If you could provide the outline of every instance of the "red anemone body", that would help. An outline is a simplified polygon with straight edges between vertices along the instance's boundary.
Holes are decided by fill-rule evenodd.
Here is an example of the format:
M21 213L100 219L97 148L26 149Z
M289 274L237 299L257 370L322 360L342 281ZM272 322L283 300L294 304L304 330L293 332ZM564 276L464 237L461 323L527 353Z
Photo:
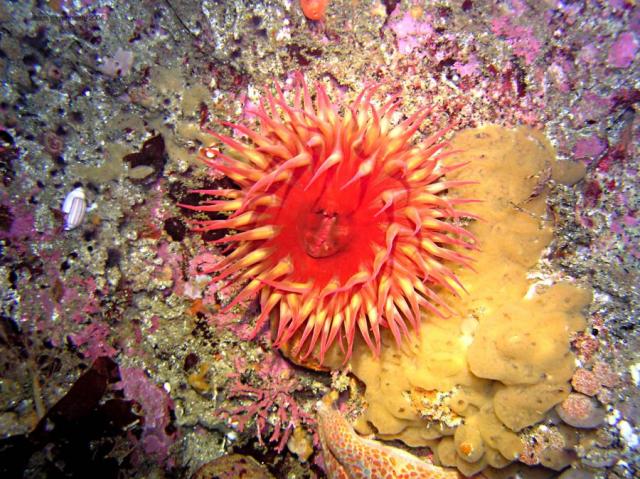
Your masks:
M230 212L228 219L197 222L196 230L232 229L238 232L216 241L237 243L233 252L207 272L219 274L214 280L232 279L248 282L228 308L255 294L260 294L261 313L256 324L257 331L273 313L277 319L275 344L279 347L294 341L293 354L305 358L317 348L321 362L330 346L338 339L348 359L357 330L376 355L381 348L380 328L389 328L398 343L418 325L423 309L441 315L448 309L437 293L442 288L456 292L462 287L447 264L453 262L468 265L469 258L459 252L460 248L473 249L474 239L458 222L467 214L456 208L468 200L447 198L446 192L462 183L448 180L443 175L461 165L446 166L442 163L444 143L438 142L447 129L416 143L411 140L429 112L423 109L396 125L391 117L400 105L395 97L378 107L371 100L379 86L366 87L352 104L342 110L330 101L323 87L317 85L315 103L302 76L297 76L291 104L277 85L275 97L268 90L253 113L258 123L255 130L243 125L227 124L246 136L243 142L212 132L228 151L227 155L214 146L203 149L203 159L210 167L229 176L241 189L202 190L198 192L223 198L189 208L202 211Z

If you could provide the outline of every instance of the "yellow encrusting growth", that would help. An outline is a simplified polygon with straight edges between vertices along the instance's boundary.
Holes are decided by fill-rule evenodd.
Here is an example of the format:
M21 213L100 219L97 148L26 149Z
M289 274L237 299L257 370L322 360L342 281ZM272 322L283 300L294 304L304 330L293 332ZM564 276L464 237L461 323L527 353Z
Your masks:
M473 271L458 266L454 268L455 276L468 292L456 297L449 291L442 293L442 299L455 310L449 318L440 318L424 310L419 335L403 348L396 347L388 334L383 335L382 356L377 360L366 347L356 346L351 363L354 372L366 385L367 411L359 423L359 432L375 432L378 439L400 439L410 446L430 446L443 466L456 466L465 476L506 467L520 456L524 447L518 432L542 420L551 409L568 395L574 360L569 341L571 333L583 329L586 323L580 311L590 302L591 292L568 282L534 284L527 276L551 241L553 232L546 210L547 183L551 180L575 182L579 173L574 164L556 162L552 148L542 133L526 128L507 130L493 125L458 133L451 142L450 149L463 151L450 156L451 163L470 162L468 166L447 176L447 180L477 180L477 183L458 188L449 195L480 199L480 203L468 205L467 210L483 219L470 224L468 229L477 239L480 250L473 255ZM426 398L444 396L438 416Z

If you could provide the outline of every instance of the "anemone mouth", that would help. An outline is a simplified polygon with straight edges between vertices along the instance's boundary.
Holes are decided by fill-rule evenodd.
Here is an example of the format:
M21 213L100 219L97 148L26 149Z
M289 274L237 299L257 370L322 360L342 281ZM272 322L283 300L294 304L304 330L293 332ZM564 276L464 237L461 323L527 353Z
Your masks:
M280 347L295 339L294 351L305 359L319 346L320 362L331 345L340 343L346 360L351 354L354 338L358 333L377 356L381 347L380 328L388 328L398 343L410 333L408 325L416 329L425 310L443 316L448 307L437 294L442 289L457 294L464 289L448 264L470 265L471 259L461 251L475 249L475 238L459 224L460 217L474 218L459 207L471 200L447 198L447 192L467 182L446 180L445 175L463 165L445 165L445 143L438 142L451 126L417 142L411 141L430 110L420 110L397 125L391 118L400 105L396 97L379 106L372 99L379 86L366 86L353 103L341 109L331 103L324 88L317 84L315 102L302 76L297 75L290 103L276 84L276 96L267 91L254 113L256 128L224 122L246 137L242 141L211 131L225 148L205 147L201 158L215 171L223 173L240 186L240 190L199 190L222 199L187 208L203 211L231 213L228 218L199 222L195 230L233 229L237 232L213 243L235 243L235 250L207 272L217 274L213 280L246 281L246 286L226 309L259 293L261 309L254 331L260 330L273 311L278 320L274 344Z
M325 258L333 256L344 249L347 245L350 239L351 233L351 229L348 216L342 214L335 211L318 208L304 214L299 223L301 232L301 242L306 253L311 257L317 259Z

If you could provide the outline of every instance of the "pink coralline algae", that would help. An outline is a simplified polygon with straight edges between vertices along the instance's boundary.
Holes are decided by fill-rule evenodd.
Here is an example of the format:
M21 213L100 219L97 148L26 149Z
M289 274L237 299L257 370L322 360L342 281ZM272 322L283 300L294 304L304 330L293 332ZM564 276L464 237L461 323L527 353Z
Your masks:
M582 394L576 393L571 393L564 401L555 408L557 413L563 421L572 426L578 428L596 428L604 422L605 412L598 404L596 400Z
M575 371L571 381L574 390L587 396L595 396L600 389L601 385L599 380L593 372L584 368L580 368Z
M593 373L601 385L609 388L613 388L619 386L620 382L620 378L616 372L612 370L608 364L601 362L599 362L594 365L593 369Z
M229 410L221 410L222 414L230 419L241 433L251 420L255 421L256 433L259 444L264 445L263 434L267 431L271 431L268 441L272 443L277 443L276 452L282 452L295 428L303 424L310 426L315 424L313 417L302 408L293 397L294 392L302 390L302 386L293 373L292 369L286 361L273 353L257 370L257 374L264 383L256 386L247 383L244 378L244 374L247 370L240 361L236 361L236 371L228 376L234 381L229 388L227 399L239 399L245 404ZM318 443L317 437L314 437L314 443Z
M117 354L117 350L109 343L110 329L106 324L95 322L86 326L79 332L75 334L71 334L69 337L72 343L78 348L83 349L83 357L94 360L102 356L113 357Z
M184 294L193 299L202 298L204 305L213 304L217 303L216 294L225 297L235 297L242 285L236 282L229 283L222 281L211 280L211 273L204 273L221 261L225 257L205 251L201 251L189 262L188 273L189 282L184 285ZM248 306L249 301L245 301L240 304Z
M595 135L594 135L581 139L576 142L574 149L574 155L575 159L586 160L592 161L594 159L600 156L604 151L607 145L604 141Z
M532 27L526 27L512 24L511 17L507 15L503 15L492 20L492 29L493 33L499 36L505 37L510 45L514 54L523 58L526 64L529 65L535 61L541 49L541 42L534 36Z
M158 461L170 466L172 461L168 461L169 448L177 438L177 432L170 431L171 425L170 415L173 408L173 402L167 393L149 379L143 370L136 368L120 368L121 381L115 387L122 389L126 399L135 401L141 406L144 417L144 427L142 436L140 440L144 453L153 456Z
M62 294L58 301L57 310L60 315L68 315L73 322L80 324L86 322L88 317L101 312L99 301L97 296L98 288L93 277L84 278L79 276L75 276L64 281L59 277L60 285L63 289ZM47 269L51 278L57 278L57 274L53 268Z
M609 395L605 388L613 388L617 386L620 380L618 376L606 363L598 362L593 367L591 371L585 368L580 368L575 371L571 381L574 390L587 396L597 396L601 401Z
M478 73L480 68L480 63L475 55L471 55L467 62L455 62L454 68L458 74L462 77L469 77L474 75Z
M221 261L221 256L207 251L200 251L195 257L190 260L188 268L188 275L189 281L183 285L181 290L176 292L192 299L203 298L205 304L215 301L216 284L211 282L208 275L202 272Z
M574 64L574 59L570 58L563 54L557 53L553 55L551 64L547 70L547 75L552 82L556 89L562 93L568 93L572 90L573 84L576 74Z
M19 205L11 204L11 200L4 193L0 198L0 239L11 239L16 241L11 243L20 253L26 253L28 248L28 242L26 240L36 236L33 211L29 209L27 205Z
M624 32L618 36L610 48L607 60L610 65L617 68L626 68L630 66L635 57L639 47L638 41L635 35L631 32Z
M572 109L573 119L572 123L576 127L581 127L590 122L597 121L608 114L614 105L613 99L591 92L586 92L578 102Z
M112 78L116 78L120 76L127 76L131 71L133 65L134 57L133 52L124 50L119 47L113 57L106 58L98 68L99 71Z
M595 63L598 57L599 48L595 44L591 43L582 47L578 53L578 60L582 63L591 64Z
M399 20L390 24L390 28L396 35L399 52L405 55L411 54L413 50L425 44L434 34L434 30L429 21L430 17L427 17L427 21L416 21L409 12L406 12L403 17Z
M52 291L57 291L52 295L53 305L48 317L56 314L63 320L57 322L63 330L51 331L52 336L68 337L70 341L82 354L86 358L94 360L101 356L113 357L118 353L111 343L112 330L106 322L99 318L101 310L98 294L105 291L99 291L94 278L90 277L86 278L80 276L76 276L65 279L61 277L54 267L49 266L46 271L53 283ZM48 257L49 265L53 265L57 263L56 259L57 255L53 254ZM54 326L56 322L49 322L49 326Z

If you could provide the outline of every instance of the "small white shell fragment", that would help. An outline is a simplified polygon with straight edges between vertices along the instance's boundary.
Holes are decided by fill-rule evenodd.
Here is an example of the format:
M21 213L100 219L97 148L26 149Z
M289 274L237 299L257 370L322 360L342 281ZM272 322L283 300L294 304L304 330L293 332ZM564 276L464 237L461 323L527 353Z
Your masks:
M63 213L65 213L65 224L64 229L68 231L78 227L83 221L86 211L86 198L84 189L82 187L78 187L68 193L64 200L62 208Z

